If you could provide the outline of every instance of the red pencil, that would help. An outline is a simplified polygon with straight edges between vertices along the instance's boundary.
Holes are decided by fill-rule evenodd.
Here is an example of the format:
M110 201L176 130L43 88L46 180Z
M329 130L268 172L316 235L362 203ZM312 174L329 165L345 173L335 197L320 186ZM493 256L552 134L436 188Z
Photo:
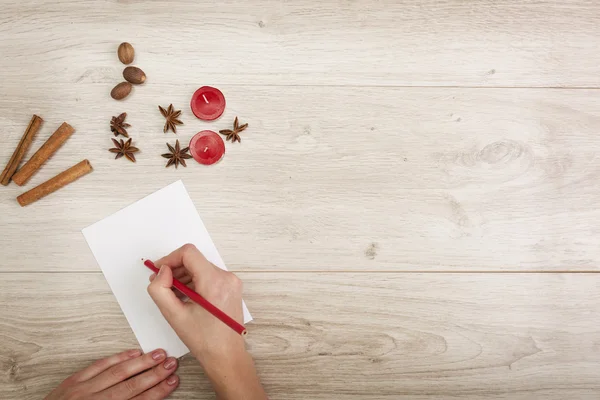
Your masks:
M196 303L202 307L242 336L247 334L245 327L236 321L193 290L189 288L178 280L173 277L173 286ZM145 260L144 265L154 272L158 274L159 270L151 260Z

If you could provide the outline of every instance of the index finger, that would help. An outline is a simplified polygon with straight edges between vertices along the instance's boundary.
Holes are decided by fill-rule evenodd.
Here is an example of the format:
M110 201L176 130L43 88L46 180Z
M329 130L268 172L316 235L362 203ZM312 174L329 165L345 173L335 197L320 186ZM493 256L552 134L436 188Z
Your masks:
M125 361L139 357L143 354L139 349L133 349L96 361L91 365L73 375L73 379L77 382L81 382L89 380L95 377L110 368Z
M204 274L218 270L218 268L208 261L200 251L193 244L185 244L168 255L156 261L155 264L158 267L165 265L173 269L182 266L189 271L193 277L198 277Z

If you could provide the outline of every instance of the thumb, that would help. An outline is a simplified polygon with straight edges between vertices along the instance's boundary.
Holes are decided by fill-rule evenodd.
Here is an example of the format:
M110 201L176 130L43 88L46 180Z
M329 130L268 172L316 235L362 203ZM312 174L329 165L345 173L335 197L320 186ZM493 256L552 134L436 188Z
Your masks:
M163 315L168 321L183 310L184 304L177 297L171 288L172 288L173 280L172 270L167 266L162 266L157 275L148 286L148 293L156 304Z

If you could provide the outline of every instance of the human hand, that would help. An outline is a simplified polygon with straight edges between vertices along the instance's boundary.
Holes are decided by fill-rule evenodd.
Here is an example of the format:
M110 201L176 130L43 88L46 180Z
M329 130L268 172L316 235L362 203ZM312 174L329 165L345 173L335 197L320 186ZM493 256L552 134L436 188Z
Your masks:
M177 360L173 358L167 358L164 350L159 349L143 355L140 350L129 350L98 361L69 377L47 396L44 400L130 400L163 400L178 387L179 380L177 376L173 375L177 367Z
M232 318L241 323L243 322L242 299L242 283L233 273L222 270L210 263L196 247L188 244L155 262L156 267L161 268L158 277L154 274L150 278L151 283L148 287L148 291L163 315L192 353L203 365L218 362L234 353L246 351L242 337L199 305L191 301L181 302L182 295L179 291L171 289L174 277L201 295Z
M163 315L192 353L199 361L213 386L219 400L263 400L267 398L259 379L251 356L245 349L245 344L242 336L193 301L183 302L181 293L171 289L174 277L201 295L207 300L238 322L243 323L242 294L242 284L235 274L223 270L210 263L195 246L187 244L154 263L160 270L159 274L151 276L148 291Z

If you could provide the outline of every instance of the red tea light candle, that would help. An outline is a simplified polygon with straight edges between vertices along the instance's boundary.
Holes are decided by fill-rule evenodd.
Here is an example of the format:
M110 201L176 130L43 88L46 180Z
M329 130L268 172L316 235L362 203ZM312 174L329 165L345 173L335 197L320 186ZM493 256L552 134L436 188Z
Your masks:
M200 88L193 94L191 102L191 108L195 116L200 119L210 121L214 120L221 116L225 108L226 102L223 93L219 90L215 88L207 86L204 86Z
M211 165L219 161L224 156L225 150L225 145L221 136L214 132L209 130L205 130L196 134L191 140L189 145L191 154L198 163L206 165Z

